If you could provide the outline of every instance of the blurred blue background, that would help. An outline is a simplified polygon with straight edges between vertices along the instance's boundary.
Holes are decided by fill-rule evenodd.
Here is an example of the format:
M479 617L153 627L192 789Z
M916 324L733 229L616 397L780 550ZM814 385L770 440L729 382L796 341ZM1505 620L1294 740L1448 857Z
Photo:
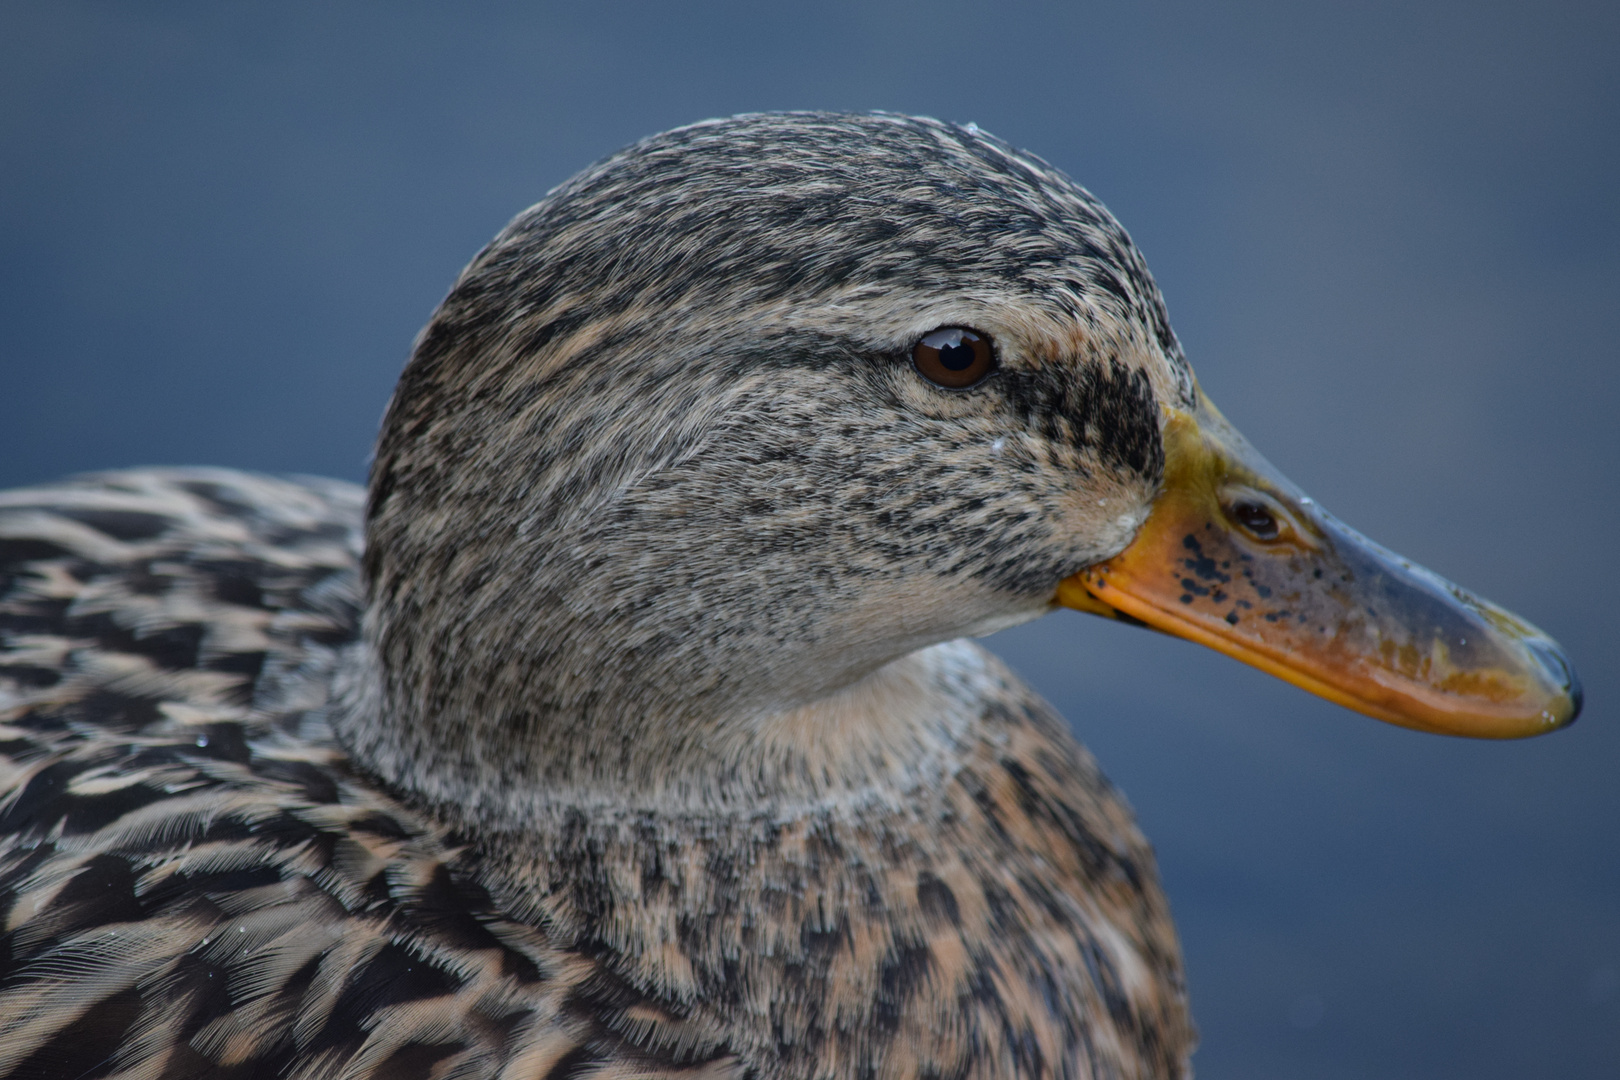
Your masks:
M1205 389L1256 444L1318 499L1367 534L1523 614L1565 642L1586 679L1588 712L1575 729L1526 744L1480 744L1412 734L1347 713L1193 646L1066 612L990 641L1057 703L1140 811L1179 918L1203 1045L1194 1062L1202 1078L1620 1077L1620 675L1617 671L1620 402L1620 4L968 3L728 4L48 3L0 5L0 485L113 466L198 462L360 479L377 420L414 335L461 265L511 216L580 167L643 135L700 118L761 109L889 109L975 122L1069 171L1113 208L1148 255Z

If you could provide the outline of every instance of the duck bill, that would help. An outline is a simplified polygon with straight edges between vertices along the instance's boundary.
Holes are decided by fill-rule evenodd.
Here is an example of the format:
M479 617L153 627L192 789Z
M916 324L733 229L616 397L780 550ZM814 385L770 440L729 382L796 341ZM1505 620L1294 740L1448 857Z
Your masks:
M1215 649L1346 707L1394 724L1432 732L1487 738L1516 738L1544 733L1572 723L1581 708L1581 690L1562 648L1532 625L1373 543L1316 506L1251 447L1200 393L1195 411L1171 410L1164 432L1166 463L1163 487L1145 523L1126 550L1061 582L1056 600L1064 606L1134 621Z

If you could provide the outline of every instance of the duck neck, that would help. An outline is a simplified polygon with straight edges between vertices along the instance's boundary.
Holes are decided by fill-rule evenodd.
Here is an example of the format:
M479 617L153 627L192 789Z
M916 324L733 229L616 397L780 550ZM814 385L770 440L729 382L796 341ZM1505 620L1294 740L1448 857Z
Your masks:
M402 795L452 823L484 832L532 831L558 812L583 811L594 819L654 815L673 818L757 817L788 818L810 812L872 812L885 804L900 808L918 789L936 788L957 770L965 748L976 739L984 701L1005 682L1005 674L981 648L960 640L920 649L878 666L849 684L805 703L782 709L751 707L702 717L638 718L628 738L610 726L558 719L527 732L529 747L514 748L513 731L400 722L413 714L391 704L375 650L362 643L340 677L333 726L357 763Z

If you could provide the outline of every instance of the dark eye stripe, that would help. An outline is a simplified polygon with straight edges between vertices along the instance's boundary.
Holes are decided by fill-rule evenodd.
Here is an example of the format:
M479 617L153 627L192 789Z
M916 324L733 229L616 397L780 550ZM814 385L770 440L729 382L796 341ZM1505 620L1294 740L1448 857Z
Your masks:
M964 327L942 327L931 332L919 340L913 349L913 361L918 372L933 383L951 389L960 389L975 385L995 369L994 349L988 336Z

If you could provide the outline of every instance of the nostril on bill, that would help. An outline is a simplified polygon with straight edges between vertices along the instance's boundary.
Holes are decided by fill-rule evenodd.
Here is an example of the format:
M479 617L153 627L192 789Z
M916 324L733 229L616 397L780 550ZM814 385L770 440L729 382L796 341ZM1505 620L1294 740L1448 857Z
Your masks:
M1230 509L1231 515L1236 522L1257 539L1266 540L1274 539L1279 535L1280 529L1279 523L1268 507L1258 502L1247 500L1241 500L1234 503Z

